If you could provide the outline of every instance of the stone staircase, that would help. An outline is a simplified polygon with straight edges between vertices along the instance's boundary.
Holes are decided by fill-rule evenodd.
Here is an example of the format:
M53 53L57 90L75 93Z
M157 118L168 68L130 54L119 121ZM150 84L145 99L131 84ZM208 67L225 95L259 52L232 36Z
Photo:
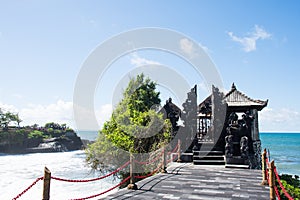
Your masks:
M225 165L225 163L224 156L222 151L214 150L209 151L203 150L194 150L193 153L193 163L196 165Z
M200 149L193 149L193 163L196 165L225 165L225 161L223 152L222 150L215 147L213 147L213 143L203 143L202 145L201 143Z

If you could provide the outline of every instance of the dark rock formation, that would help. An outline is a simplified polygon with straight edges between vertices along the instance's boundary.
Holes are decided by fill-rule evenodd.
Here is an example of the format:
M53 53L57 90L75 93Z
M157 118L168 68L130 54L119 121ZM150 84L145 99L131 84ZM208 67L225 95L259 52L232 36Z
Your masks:
M79 150L84 148L84 145L80 137L78 137L76 133L72 131L68 131L70 132L63 132L58 135L58 137L53 137L49 139L36 138L20 137L18 142L12 141L10 140L8 136L6 139L2 139L0 142L0 152L3 153L11 153L15 154L15 153L19 154L26 153L36 153L59 152L63 152L70 151ZM14 132L11 132L7 134L14 134Z

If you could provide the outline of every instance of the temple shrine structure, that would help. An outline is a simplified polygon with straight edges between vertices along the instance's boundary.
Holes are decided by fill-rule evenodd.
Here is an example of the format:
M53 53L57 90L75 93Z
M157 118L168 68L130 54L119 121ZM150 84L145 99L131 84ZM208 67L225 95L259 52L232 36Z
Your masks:
M237 89L234 83L233 83L230 91L225 94L221 92L216 87L212 86L212 94L199 104L197 102L197 85L187 94L187 100L182 104L183 110L180 110L169 98L164 107L166 113L165 117L169 118L172 124L173 132L173 137L182 138L184 151L181 156L181 160L193 162L195 164L200 164L204 165L211 164L216 164L225 165L225 167L240 167L254 169L261 169L261 143L259 133L258 112L268 105L268 100L256 100L249 97ZM183 121L183 125L178 125L179 118Z

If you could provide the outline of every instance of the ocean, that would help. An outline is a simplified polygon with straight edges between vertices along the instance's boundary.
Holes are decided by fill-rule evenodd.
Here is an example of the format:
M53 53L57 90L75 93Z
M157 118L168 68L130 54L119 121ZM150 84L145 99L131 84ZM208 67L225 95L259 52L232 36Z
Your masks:
M73 152L51 153L46 153L24 154L14 155L0 154L0 200L10 200L15 197L32 183L39 177L43 176L45 165L51 171L52 175L60 178L73 179L89 179L98 177L102 174L98 172L92 171L91 168L86 165L84 151L71 151ZM50 198L56 200L63 200L86 197L91 195L98 194L119 183L118 181L111 177L109 177L99 181L84 183L76 183L62 182L51 179ZM20 198L22 200L31 200L42 199L42 192L43 182L41 180ZM97 136L97 132L79 132L79 135L84 139L94 140Z
M260 137L262 142L262 149L266 148L270 154L270 160L274 160L278 173L283 174L287 174L296 175L300 176L300 133L260 133Z
M262 144L262 151L265 147L270 154L270 158L274 160L277 167L277 171L281 174L287 174L296 175L300 176L300 133L265 133L260 133L260 137ZM90 140L96 140L98 133L95 131L80 131L79 134L82 138Z
M0 195L0 200L9 200L15 197L33 182L37 178L43 176L43 170L46 165L49 168L53 176L70 179L86 179L99 177L99 172L93 172L86 164L84 151L72 151L74 152L53 153L14 155L0 154L0 186L1 190ZM261 133L262 147L270 150L271 159L274 159L279 173L295 174L300 175L300 133ZM80 198L99 193L117 184L118 181L111 178L107 178L100 181L85 183L71 183L59 182L55 180L51 180L51 199L56 199L60 200L76 198ZM21 197L22 200L33 200L42 198L42 181L40 181ZM98 134L96 131L79 131L78 134L82 139L95 140Z

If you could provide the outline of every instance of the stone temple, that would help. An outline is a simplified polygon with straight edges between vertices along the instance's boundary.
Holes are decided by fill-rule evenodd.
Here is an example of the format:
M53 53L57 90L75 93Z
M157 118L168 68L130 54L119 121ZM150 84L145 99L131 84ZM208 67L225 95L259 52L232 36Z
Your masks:
M258 114L268 104L268 100L255 100L249 97L242 92L238 90L234 84L232 84L231 90L225 94L221 92L216 87L212 86L212 94L200 103L197 103L197 85L188 92L186 101L182 105L182 110L178 107L169 99L164 106L165 113L165 117L170 119L173 128L172 135L174 139L181 139L183 152L181 156L181 160L203 165L216 164L225 165L225 167L240 167L254 169L261 169L261 143L259 135ZM179 118L184 124L178 125Z

